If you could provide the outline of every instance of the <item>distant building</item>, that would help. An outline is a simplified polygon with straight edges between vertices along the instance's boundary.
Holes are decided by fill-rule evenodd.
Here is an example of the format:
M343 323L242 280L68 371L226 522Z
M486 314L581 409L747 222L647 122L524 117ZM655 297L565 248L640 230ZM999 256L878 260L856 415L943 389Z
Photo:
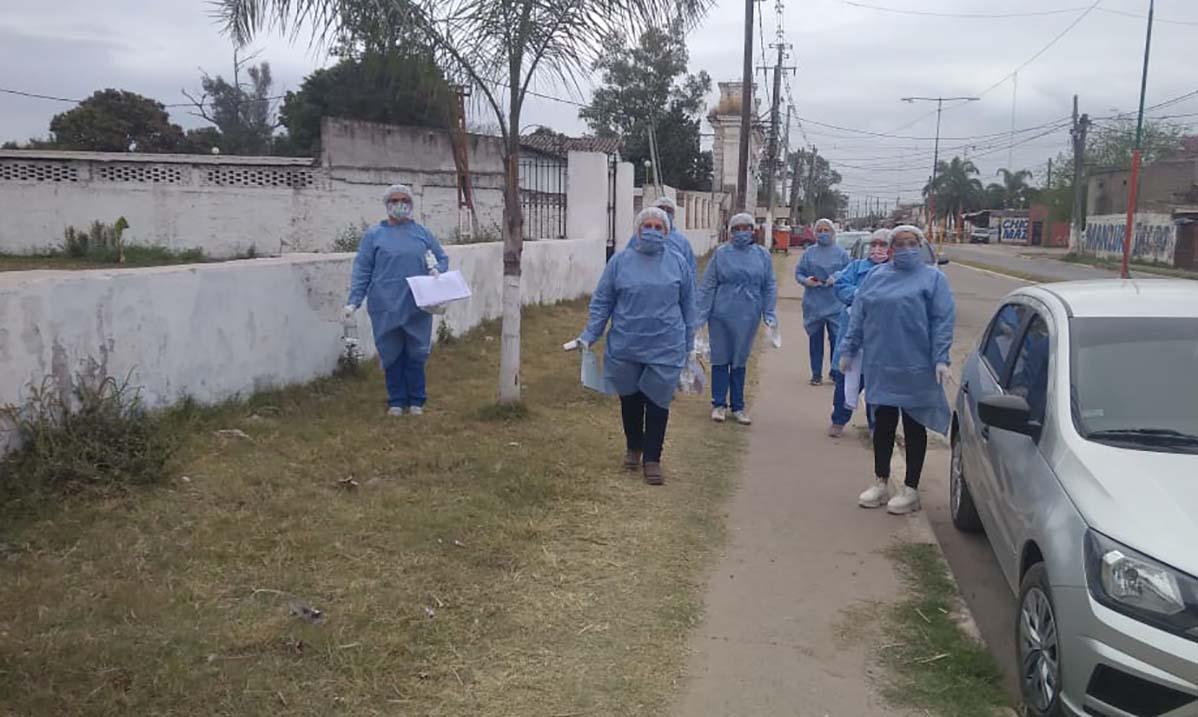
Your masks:
M729 202L734 202L737 188L743 88L742 82L719 82L718 86L720 91L720 101L708 115L708 121L714 129L713 156L713 191L722 192L729 194ZM756 207L756 178L758 174L760 149L765 136L759 123L754 121L749 140L749 186L746 193L746 211L753 212ZM752 114L755 118L761 101L755 95ZM733 209L729 205L726 210Z
M1139 193L1137 204L1138 211L1170 213L1180 207L1192 207L1198 205L1198 157L1183 157L1156 161L1141 168ZM1092 215L1126 214L1130 171L1122 169L1110 169L1090 172L1087 181L1087 214Z

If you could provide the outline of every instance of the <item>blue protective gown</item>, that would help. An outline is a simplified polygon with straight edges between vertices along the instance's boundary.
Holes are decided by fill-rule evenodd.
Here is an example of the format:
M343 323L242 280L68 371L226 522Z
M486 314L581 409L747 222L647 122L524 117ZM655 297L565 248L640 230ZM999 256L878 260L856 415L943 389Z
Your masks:
M679 253L689 266L693 279L698 281L697 266L697 260L690 242L682 232L675 228L671 221L671 228L667 238L668 247Z
M719 246L707 265L698 293L697 306L697 325L709 324L712 366L730 365L734 368L741 368L747 365L759 324L764 320L774 322L777 292L776 281L771 260L766 249L753 243L740 248L730 243Z
M833 291L843 307L837 319L837 334L839 339L833 353L831 364L834 368L838 367L842 344L849 325L850 312L857 290L864 279L876 269L885 264L885 262L875 263L866 258L853 261L846 267L836 274Z
M663 408L669 407L688 353L693 345L695 321L694 282L685 260L675 252L664 247L654 254L638 251L635 240L625 249L615 254L608 263L591 300L588 323L580 338L592 344L603 336L609 320L603 367L605 388L607 392L623 396L641 391L655 404Z
M404 353L411 360L426 360L431 348L432 315L417 307L406 279L410 277L428 275L424 252L432 251L437 261L438 271L448 271L448 258L440 244L425 227L413 221L394 224L384 221L364 232L354 263L347 305L359 306L365 298L375 343L383 366L388 367Z
M943 387L936 381L935 366L939 363L949 365L955 318L955 303L946 277L936 268L922 264L910 270L899 270L890 262L871 272L857 289L848 330L841 346L843 355L854 356L863 349L863 373L866 377L866 399L871 405L897 406L928 428L943 434L949 430L950 413Z
M824 246L816 244L811 246L804 251L795 270L796 281L804 286L803 306L804 324L809 334L821 320L834 319L841 311L842 305L835 295L832 286L806 287L806 278L812 275L823 282L849 264L850 256L845 249L835 244Z

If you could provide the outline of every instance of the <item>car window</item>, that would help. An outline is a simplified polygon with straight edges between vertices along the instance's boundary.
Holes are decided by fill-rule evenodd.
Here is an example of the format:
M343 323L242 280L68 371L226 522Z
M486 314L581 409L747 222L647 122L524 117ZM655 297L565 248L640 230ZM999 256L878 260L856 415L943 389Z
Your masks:
M1027 400L1030 410L1030 421L1043 425L1047 400L1047 387L1049 356L1049 337L1047 324L1040 315L1035 315L1030 322L1021 342L1007 390L1009 394L1020 396Z
M925 264L935 265L937 262L934 251L930 243L925 242L921 244L921 248Z
M983 358L1000 382L1004 377L1004 372L1018 331L1028 310L1025 306L1014 304L1007 304L1000 309L991 324L982 352Z

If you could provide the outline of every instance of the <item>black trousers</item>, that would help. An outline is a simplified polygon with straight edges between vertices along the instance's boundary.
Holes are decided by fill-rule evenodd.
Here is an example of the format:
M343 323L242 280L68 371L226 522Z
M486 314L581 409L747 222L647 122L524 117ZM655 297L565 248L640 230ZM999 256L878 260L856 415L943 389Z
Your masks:
M669 415L669 410L656 405L639 391L636 393L620 397L623 426L628 451L642 452L644 462L660 462Z
M876 422L873 441L875 468L875 475L879 478L890 478L890 465L900 414L902 419L905 442L906 471L905 484L912 488L918 488L926 455L927 445L927 428L897 407L880 405L873 408Z

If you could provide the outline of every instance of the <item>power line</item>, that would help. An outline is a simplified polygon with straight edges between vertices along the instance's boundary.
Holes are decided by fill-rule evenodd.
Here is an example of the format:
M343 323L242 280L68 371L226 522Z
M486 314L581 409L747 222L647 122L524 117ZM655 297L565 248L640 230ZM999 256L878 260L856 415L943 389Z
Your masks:
M1085 6L1078 7L1036 11L1008 13L959 13L928 11L915 10L880 6L849 0L844 0L845 4L856 7L896 14L935 17L967 19L999 19L1044 16L1072 13L1085 9Z
M978 93L979 97L984 95L993 90L1017 74L1041 56L1072 30L1093 11L1098 7L1102 0L1096 0L1087 8L1047 44L1028 59L1005 76L984 90Z

